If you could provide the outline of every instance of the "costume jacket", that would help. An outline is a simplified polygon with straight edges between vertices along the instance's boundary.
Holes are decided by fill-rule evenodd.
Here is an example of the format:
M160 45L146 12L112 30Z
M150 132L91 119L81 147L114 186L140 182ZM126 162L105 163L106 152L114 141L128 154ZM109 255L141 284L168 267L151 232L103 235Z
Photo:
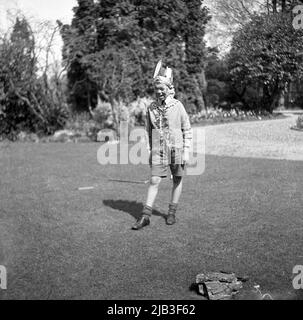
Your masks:
M148 146L149 150L153 150L164 147L175 148L185 150L186 148L190 148L192 136L192 130L188 115L183 105L180 101L170 96L161 104L159 101L153 101L147 110L146 129L148 137Z

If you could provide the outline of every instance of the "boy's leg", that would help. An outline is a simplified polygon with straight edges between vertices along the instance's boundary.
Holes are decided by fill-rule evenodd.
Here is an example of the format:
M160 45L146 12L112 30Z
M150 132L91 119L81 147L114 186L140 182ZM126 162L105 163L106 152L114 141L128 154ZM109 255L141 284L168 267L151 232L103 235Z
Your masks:
M158 192L158 188L161 181L161 177L157 176L152 176L150 180L150 184L148 190L146 203L142 211L141 218L140 216L134 225L133 225L132 229L134 230L138 230L150 224L150 219L152 212L153 205L156 198Z
M168 215L166 221L167 224L169 225L173 225L176 221L176 220L175 216L178 204L182 191L182 176L173 176L173 185L172 189L171 198L169 206Z
M184 174L184 171L185 167L182 163L182 158L181 154L182 154L180 149L173 149L171 153L171 162L170 166L171 172L173 176L173 183L170 202L169 207L166 223L169 225L173 225L176 221L176 220L175 216L178 204L182 191L183 180L182 178Z
M168 167L167 158L167 153L163 151L160 151L155 153L153 159L152 157L151 166L151 175L150 182L148 190L146 202L146 206L150 207L152 208L154 204L158 191L158 189L162 179L163 178L167 176Z
M147 197L146 203L143 209L141 217L137 221L133 226L132 229L137 230L141 229L145 226L150 224L150 218L152 213L152 209L157 195L159 186L162 179L161 178L167 176L168 164L167 165L166 153L161 150L152 154L150 163L151 169L151 174L150 183L148 188Z
M146 205L147 206L152 208L157 195L159 186L161 181L161 177L157 176L152 176L150 180L150 184L148 190L147 196Z
M173 185L171 195L171 199L170 203L178 204L182 191L183 180L182 176L173 176Z

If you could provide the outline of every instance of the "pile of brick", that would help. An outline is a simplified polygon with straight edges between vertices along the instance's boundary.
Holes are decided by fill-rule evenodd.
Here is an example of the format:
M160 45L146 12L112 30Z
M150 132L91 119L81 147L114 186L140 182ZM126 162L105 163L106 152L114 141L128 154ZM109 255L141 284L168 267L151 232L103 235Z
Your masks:
M217 272L211 272L207 273L203 273L196 276L196 285L197 283L199 293L205 297L210 300L227 300L232 299L234 295L238 293L243 286L243 282L249 280L246 278L242 278L238 277L233 273Z

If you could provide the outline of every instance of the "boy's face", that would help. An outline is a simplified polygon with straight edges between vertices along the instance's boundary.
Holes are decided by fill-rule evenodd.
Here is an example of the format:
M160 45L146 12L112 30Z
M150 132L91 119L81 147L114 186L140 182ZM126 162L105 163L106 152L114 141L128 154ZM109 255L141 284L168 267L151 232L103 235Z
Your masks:
M161 83L156 83L154 86L155 91L157 99L159 99L162 103L165 100L169 93L169 89L165 84Z

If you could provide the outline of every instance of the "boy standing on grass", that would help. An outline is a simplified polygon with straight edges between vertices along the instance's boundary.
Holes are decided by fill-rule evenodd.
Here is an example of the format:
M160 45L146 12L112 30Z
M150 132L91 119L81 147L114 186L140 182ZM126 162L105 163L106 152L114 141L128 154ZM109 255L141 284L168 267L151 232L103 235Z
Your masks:
M173 98L175 93L173 85L172 69L166 68L164 74L160 75L162 67L162 61L159 61L154 74L153 83L157 99L148 107L147 114L146 128L148 136L148 147L150 155L150 159L151 175L146 202L141 215L133 226L132 230L138 230L150 224L150 219L152 212L153 205L157 195L159 186L162 178L167 177L168 166L173 177L173 184L166 222L167 225L173 225L176 221L175 215L182 190L182 178L184 174L185 166L189 159L189 152L192 136L192 131L188 115L182 103L178 100Z

